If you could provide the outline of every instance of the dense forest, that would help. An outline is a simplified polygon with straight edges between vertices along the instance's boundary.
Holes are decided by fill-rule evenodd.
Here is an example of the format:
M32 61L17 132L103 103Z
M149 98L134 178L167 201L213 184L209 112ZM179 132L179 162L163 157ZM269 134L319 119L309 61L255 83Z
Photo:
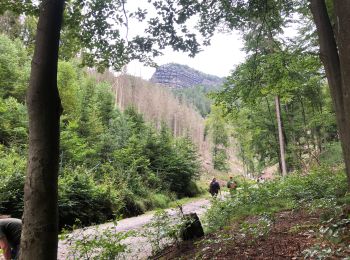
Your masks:
M209 169L213 168L212 167L210 151L211 144L210 139L205 137L205 121L201 115L196 110L191 102L185 102L180 99L175 98L172 92L168 89L138 78L126 75L122 75L118 77L108 77L112 85L118 107L123 110L130 106L134 106L138 112L142 113L147 121L152 123L157 129L161 128L162 123L165 123L171 131L173 136L178 137L190 137L196 146L199 152L203 166Z
M116 107L112 87L108 82L99 81L90 73L79 67L77 61L59 61L58 72L58 83L63 109L61 120L61 138L59 172L59 206L60 226L72 225L78 220L84 225L102 222L113 219L117 216L129 216L139 214L153 208L166 207L171 200L185 196L195 196L199 191L194 181L199 177L200 163L197 150L190 138L185 135L174 137L169 127L160 121L157 130L152 123L146 123L142 115L133 106L124 106L123 112ZM19 39L12 40L4 34L0 34L1 97L0 101L1 141L1 174L0 209L3 214L21 217L23 212L23 192L27 153L28 125L27 110L25 106L25 93L28 80L30 59L27 49Z
M178 89L173 89L173 93L178 97L181 102L183 102L192 104L201 115L202 117L206 117L210 112L211 105L211 101L207 96L207 95L210 91L214 91L214 89L213 88L209 88L201 85L197 85L195 86L190 88Z
M207 94L214 92L221 86L207 87L199 85L181 89L177 88L169 88L163 85L157 85L138 78L125 75L117 77L107 73L99 76L102 79L107 79L112 84L116 99L117 106L123 110L132 104L137 110L144 115L146 121L151 122L159 130L163 121L171 130L174 137L183 137L188 136L197 147L201 161L202 168L207 172L212 173L216 171L230 172L243 173L241 160L236 156L238 155L236 139L232 136L231 125L226 123L221 111L215 108L211 114L212 101ZM217 148L224 142L225 147ZM228 139L226 141L222 140L224 138ZM216 151L220 148L220 152Z
M247 172L258 172L270 165L279 163L282 173L282 166L278 123L280 122L287 172L302 169L307 172L310 165L320 164L319 159L323 151L331 146L339 144L334 112L328 87L324 80L324 75L321 69L321 65L316 55L301 53L297 45L293 51L289 46L282 46L279 52L255 54L249 56L245 62L237 67L233 74L228 77L224 90L215 95L216 102L223 108L234 129L234 134L240 145L240 156L245 165ZM281 112L276 119L277 108Z
M204 238L204 243L193 244L210 259L214 256L231 257L229 248L233 247L237 257L272 257L264 252L252 252L252 246L261 245L275 257L346 258L349 253L350 121L349 87L350 83L350 26L349 21L350 3L345 1L309 0L292 0L181 1L149 0L147 8L116 0L68 1L63 0L21 1L3 0L0 4L0 177L0 213L23 219L20 259L57 259L58 230L78 222L85 226L116 219L122 216L133 216L154 208L167 208L169 201L201 193L196 183L202 172L203 164L213 168L215 176L227 178L227 173L240 173L239 164L243 164L243 177L235 177L235 187L218 199L214 193L203 222L207 232L219 232ZM201 84L190 89L174 90L177 99L167 90L126 75L115 78L108 70L119 71L133 59L155 67L154 58L161 55L167 47L186 52L193 57L207 45L218 31L227 33L240 31L246 56L244 61L235 67L225 80L223 87L211 93ZM185 226L165 224L166 212L153 214L159 222L151 227L160 234L167 234L179 244L178 236L190 224L179 206ZM135 22L147 27L140 34L129 34L129 29ZM184 253L177 243L174 251L182 259ZM234 164L236 152L241 162Z

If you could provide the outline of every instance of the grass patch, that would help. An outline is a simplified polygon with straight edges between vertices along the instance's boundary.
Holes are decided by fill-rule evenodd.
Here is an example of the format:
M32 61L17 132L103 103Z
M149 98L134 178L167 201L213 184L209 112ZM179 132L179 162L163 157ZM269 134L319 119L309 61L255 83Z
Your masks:
M153 208L160 209L162 209L167 208L171 200L171 198L170 197L160 193L153 193L155 194L151 194L149 198L153 205Z

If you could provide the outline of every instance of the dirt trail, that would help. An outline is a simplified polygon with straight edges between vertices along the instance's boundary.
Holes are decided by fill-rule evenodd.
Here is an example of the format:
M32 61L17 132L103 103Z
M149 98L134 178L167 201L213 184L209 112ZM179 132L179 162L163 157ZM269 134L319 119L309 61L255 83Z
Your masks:
M125 259L144 259L151 255L151 247L147 241L144 237L131 237L125 240L131 250L129 254L125 256ZM144 225L150 222L153 216L153 213L147 213L142 215L135 217L124 219L119 221L116 230L119 231L127 231L131 230L140 231ZM198 200L190 202L184 205L183 206L183 212L185 213L196 212L201 218L209 206L211 202L207 199L198 199ZM68 257L68 246L65 241L59 241L58 250L58 260L73 259ZM84 234L93 234L98 229L100 230L106 228L113 227L114 223L108 223L100 225L89 227L84 232ZM167 212L171 215L176 215L176 209L168 209ZM73 231L73 236L81 231Z

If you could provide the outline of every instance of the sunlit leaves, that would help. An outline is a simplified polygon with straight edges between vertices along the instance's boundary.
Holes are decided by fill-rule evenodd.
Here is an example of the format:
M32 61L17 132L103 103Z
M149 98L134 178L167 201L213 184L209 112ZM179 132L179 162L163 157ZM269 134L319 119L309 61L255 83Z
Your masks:
M19 101L24 101L24 97L27 85L27 81L29 78L29 59L26 51L22 43L18 40L12 41L6 36L0 34L0 97L6 98L10 96L16 97Z
M67 60L78 55L81 59L83 65L97 68L100 72L107 68L111 68L119 70L130 61L135 59L153 65L152 58L161 54L160 50L170 45L175 51L188 51L192 57L199 51L199 46L195 34L189 31L184 23L186 19L182 16L178 16L174 7L172 1L155 1L154 6L157 10L158 14L164 21L158 18L150 16L146 10L139 8L135 11L131 11L127 10L126 5L127 1L121 0L91 0L87 1L77 0L67 0L66 3L60 45L60 57ZM45 2L29 1L9 1L1 2L0 9L0 13L9 10L22 15L38 15L39 2L41 5ZM135 19L141 22L150 24L143 35L128 35L130 19ZM194 14L195 10L183 8L183 14L188 17Z

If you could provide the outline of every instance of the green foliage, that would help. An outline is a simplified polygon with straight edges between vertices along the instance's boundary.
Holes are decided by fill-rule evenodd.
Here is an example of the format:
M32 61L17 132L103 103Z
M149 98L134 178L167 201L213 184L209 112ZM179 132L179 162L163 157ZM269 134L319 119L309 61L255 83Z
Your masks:
M228 171L228 167L227 162L229 158L226 150L229 145L229 126L225 118L222 114L221 108L217 106L212 106L211 112L207 118L206 123L206 127L208 131L210 137L213 143L212 154L214 169L222 171Z
M59 61L58 66L57 83L61 100L61 102L63 109L63 113L72 118L77 118L80 107L78 106L80 98L79 97L79 88L78 84L79 84L77 72L77 69L75 68L73 63L69 62Z
M160 193L150 194L150 201L153 205L154 208L158 208L162 209L167 208L170 202L170 198L167 196L163 194Z
M158 23L160 19L148 14L154 13L138 8L135 10L128 10L126 2L114 0L95 0L93 1L66 1L60 43L60 58L66 60L74 58L78 53L81 58L82 65L96 68L101 71L107 68L112 68L118 71L131 60L138 60L145 63L155 65L151 58L161 55L161 50L168 46L172 46L174 50L179 51L180 50L189 52L192 56L200 51L195 34L189 32L186 26L179 23L177 26L169 21L166 26ZM19 1L3 0L0 4L0 15L7 11L11 11L17 15L38 17L41 6L39 2L31 0L27 1ZM129 20L136 20L147 24L148 29L144 31L144 36L136 35L131 38L128 34L128 28ZM159 2L155 1L150 1L149 8L155 8L158 15L167 16L172 9L168 7L165 12ZM182 30L175 30L179 25Z
M63 234L60 239L65 239L69 246L69 257L76 259L101 259L105 260L110 259L116 259L128 251L127 245L125 245L122 241L133 235L133 232L120 232L116 231L117 223L115 221L114 226L101 228L102 229L95 228L93 231L85 229L74 231L74 236L70 234Z
M227 153L225 149L215 148L213 148L213 161L214 169L218 169L216 170L227 172L229 169L227 164L228 158L229 160Z
M35 36L37 27L37 23L38 19L30 14L25 16L17 13L18 12L6 11L3 14L0 9L0 34L4 34L13 40L18 39L26 46L27 52L32 55L34 51Z
M240 156L250 172L255 172L279 161L279 148L275 104L274 100L275 96L280 97L283 129L282 130L286 145L287 161L289 172L317 162L320 152L328 141L337 140L335 121L335 117L329 94L319 72L320 64L316 56L309 54L305 54L299 49L294 46L282 46L277 50L263 50L269 46L260 46L261 52L250 55L247 60L236 68L228 78L225 88L213 96L216 103L220 104L234 128L234 135L239 144Z
M144 231L143 234L146 238L147 237L152 247L152 255L154 255L162 250L169 242L171 243L174 241L168 241L170 238L174 239L173 235L176 230L174 229L174 225L172 225L172 219L170 215L166 211L162 210L155 211L155 213L150 223L146 225L145 233Z
M345 255L348 255L349 233L350 217L348 209L349 205L349 194L347 194L343 197L339 198L324 198L310 202L306 207L312 212L316 211L321 212L320 219L320 223L315 233L318 239L317 243L302 252L305 258L320 259L337 258L341 258Z
M7 11L3 13L0 13L0 34L4 34L11 38L12 39L19 38L21 33L21 25L17 15L10 11Z
M76 169L72 170L67 169L59 178L59 213L60 225L61 227L65 225L72 226L77 219L85 226L97 223L105 222L114 218L113 198L113 194L108 186L94 182L93 178L85 168L77 167Z
M145 230L142 234L142 236L146 237L152 247L152 255L155 255L160 252L168 245L172 244L176 244L180 241L181 237L181 232L187 225L191 224L185 216L183 216L182 212L178 211L174 214L170 214L169 212L162 210L157 210L154 214L150 222L145 226Z
M20 150L17 151L13 148L7 148L1 145L0 146L0 180L1 178L0 187L0 209L3 214L9 214L14 217L21 218L23 210L23 199L24 191L23 193L24 183L24 174L26 167L26 161L23 154Z
M185 88L181 89L177 88L173 89L173 93L177 96L181 103L182 102L187 103L195 107L202 116L202 117L206 117L210 112L211 108L211 102L209 98L208 99L207 94L210 90L205 88L204 86L195 86L197 87Z
M279 179L265 183L261 185L252 185L248 183L241 183L237 192L231 195L231 197L223 201L217 200L213 201L213 205L208 211L206 215L206 228L210 231L226 226L234 219L243 218L250 215L269 214L283 210L298 207L319 199L335 199L342 198L347 191L345 175L341 172L335 172L326 168L317 168L305 176L298 174L293 174L284 179Z
M0 98L7 98L11 96L14 97L20 101L24 101L25 93L29 77L30 65L28 56L26 50L23 45L19 40L12 41L6 36L0 33Z
M331 248L323 248L319 245L316 245L312 247L304 250L303 253L305 259L319 259L317 260L327 259L332 256L332 252L333 253Z
M266 237L270 231L273 225L273 221L267 216L261 216L257 221L253 223L246 222L242 222L240 232L246 235L247 236L255 238L262 237Z
M196 189L192 190L194 185L190 182L199 177L199 165L198 156L194 146L188 138L180 138L173 143L171 147L172 147L168 154L164 154L164 158L155 165L157 168L162 167L163 169L159 173L160 178L165 185L168 186L170 191L176 193L180 197L188 196L193 195Z
M90 134L91 128L97 125L90 125L89 121L93 121L90 113L86 113L86 117L79 120L84 122L84 128L73 121L67 121L63 127L62 132L61 160L63 169L62 178L59 186L65 189L59 203L66 208L61 212L68 212L63 222L72 225L77 217L85 226L87 220L99 222L103 221L114 213L129 216L140 214L152 208L165 208L170 201L167 192L173 192L178 196L194 196L199 192L193 181L198 175L199 165L196 151L188 139L174 139L166 128L162 129L160 133L154 131L133 108L129 108L123 113L110 109L111 103L103 109L94 110L94 100L98 100L101 104L104 100L94 98L98 91L94 93L88 92L84 99L91 99L90 108L100 114L96 119L100 120L99 126L104 132L98 136ZM74 214L73 202L83 206L82 212L86 212L81 216ZM68 193L75 178L77 183L81 183L82 187L73 189L80 195ZM97 208L88 207L100 203L100 208L95 217L91 210ZM108 193L95 193L107 189ZM83 197L86 201L81 202L77 199ZM103 123L103 113L107 120ZM86 191L89 195L80 194ZM104 197L106 201L99 201ZM105 216L99 215L102 211ZM90 82L87 86L91 89ZM93 184L96 186L93 190Z
M344 162L343 158L341 145L340 142L329 142L325 147L323 152L321 153L320 158L321 163L329 166L336 165L338 165Z
M119 208L118 213L122 215L123 216L128 217L137 215L142 214L148 209L153 208L147 202L147 201L138 196L133 193L134 190L128 188L124 186L120 186L118 192L117 191L118 206Z
M153 127L145 122L141 114L131 107L122 112L115 108L114 98L110 85L104 82L98 82L77 65L75 61L60 61L58 65L58 83L63 109L61 120L59 189L59 215L60 227L71 227L78 219L83 226L112 220L116 215L129 216L141 214L150 209L167 207L170 201L182 196L195 196L199 191L194 182L199 172L199 162L197 152L191 141L186 138L174 138L165 126L158 133ZM5 214L21 217L23 209L23 190L26 158L23 151L26 147L28 135L28 123L26 107L21 103L24 97L18 86L24 86L21 78L22 68L25 64L25 48L16 40L11 40L6 36L0 35L0 47L5 51L0 53L0 84L9 84L8 88L4 87L0 99L0 140L1 166L0 209ZM21 64L17 58L23 60Z
M61 134L60 144L61 152L61 167L68 163L75 165L84 164L84 162L95 154L95 150L89 146L87 140L80 136L78 132L78 123L72 120L68 122L62 127Z
M8 145L12 144L13 145L22 145L27 142L28 134L28 126L27 112L25 106L17 101L14 97L10 97L6 99L0 98L0 119L1 123L0 132L0 143Z

